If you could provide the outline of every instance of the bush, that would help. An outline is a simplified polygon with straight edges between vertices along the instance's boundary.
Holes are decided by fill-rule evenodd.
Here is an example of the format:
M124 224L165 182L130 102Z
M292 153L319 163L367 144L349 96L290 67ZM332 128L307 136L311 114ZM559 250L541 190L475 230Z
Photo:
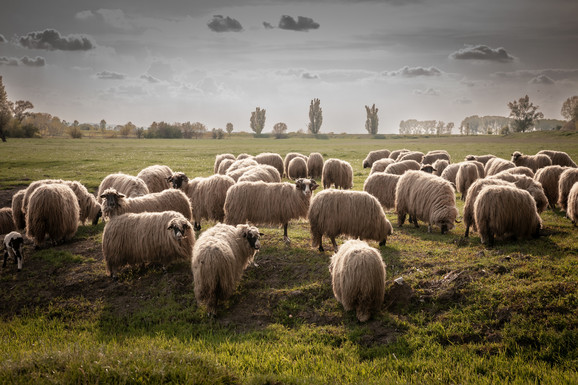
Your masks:
M72 139L78 139L82 138L83 135L81 129L77 126L72 126L68 128L68 133Z

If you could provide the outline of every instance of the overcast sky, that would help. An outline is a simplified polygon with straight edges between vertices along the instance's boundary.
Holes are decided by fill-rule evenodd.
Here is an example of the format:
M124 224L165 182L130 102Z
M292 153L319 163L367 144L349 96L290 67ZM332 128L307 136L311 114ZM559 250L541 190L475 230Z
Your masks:
M29 99L37 112L46 112L68 121L122 123L130 122L147 128L153 121L180 122L202 122L210 129L233 123L235 131L249 131L249 117L257 106L266 109L266 133L278 122L286 122L290 131L306 130L311 99L320 98L324 121L320 132L365 133L365 104L379 107L380 133L397 133L401 119L440 120L458 125L467 115L509 115L508 102L528 94L547 118L561 119L560 108L565 99L578 93L578 0L317 0L164 0L111 1L20 0L3 3L0 13L0 72L10 100Z

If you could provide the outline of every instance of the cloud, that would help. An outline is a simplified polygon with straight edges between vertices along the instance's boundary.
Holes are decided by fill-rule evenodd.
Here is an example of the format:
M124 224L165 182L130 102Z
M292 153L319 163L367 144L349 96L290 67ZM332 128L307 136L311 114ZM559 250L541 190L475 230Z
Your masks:
M149 82L150 83L159 83L160 81L160 80L151 75L147 74L144 74L140 76L140 78Z
M7 41L5 37L1 34L0 35L0 43L6 43Z
M506 52L506 50L502 47L494 49L489 47L485 45L477 45L475 46L468 46L450 54L449 57L455 60L467 60L490 61L504 63L511 62L515 60L515 58Z
M383 72L385 76L396 77L405 77L409 78L423 76L439 76L443 73L435 67L414 67L404 66L404 67L396 71Z
M554 84L555 82L553 79L545 75L541 74L533 78L528 82L529 84L548 85Z
M228 17L224 17L221 15L215 15L211 21L207 24L210 29L215 32L239 32L243 30L241 23L235 19Z
M453 99L452 104L461 105L468 105L473 103L474 102L470 99L466 97L461 97L457 99Z
M127 18L123 10L119 9L100 9L96 11L86 10L78 12L75 16L75 18L83 22L91 20L96 20L116 29L128 31L133 29L134 27L133 23Z
M301 74L301 77L302 79L311 80L319 79L319 76L317 74L313 74L308 72L305 72Z
M95 48L95 45L89 37L82 35L73 35L63 36L57 31L53 29L48 29L38 32L31 32L24 36L20 36L18 39L19 44L24 47L31 49L57 50L70 51L86 51Z
M432 88L428 88L424 90L418 89L417 89L412 92L416 95L433 96L438 96L440 95L440 91Z
M104 71L97 73L96 76L98 79L111 80L121 80L125 79L126 76L123 74L107 71Z
M265 29L273 29L275 28L272 24L267 22L263 22L263 25Z
M537 70L522 70L507 72L496 72L490 76L505 79L528 79L529 82L531 79L536 78L542 76L549 78L554 81L573 80L578 80L578 69L541 69Z
M20 59L11 57L0 57L0 65L18 66L22 64L23 65L33 67L40 67L45 66L45 59L42 57L37 56L37 57L33 59L28 57L29 56L25 56Z
M17 66L19 65L19 61L17 58L9 57L0 57L0 65Z
M290 16L283 15L280 20L278 26L281 29L297 31L307 31L311 29L318 29L320 25L315 22L311 18L300 16L296 20Z

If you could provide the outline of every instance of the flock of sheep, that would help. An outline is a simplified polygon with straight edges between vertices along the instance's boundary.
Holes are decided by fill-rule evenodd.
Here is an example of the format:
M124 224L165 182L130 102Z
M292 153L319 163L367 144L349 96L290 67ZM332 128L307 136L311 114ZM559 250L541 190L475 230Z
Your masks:
M4 234L4 267L11 256L22 270L23 230L36 247L68 241L75 235L79 225L89 221L95 225L102 216L106 223L102 236L102 250L107 272L113 277L125 266L152 263L190 262L193 274L195 297L214 316L219 303L232 295L247 267L261 246L261 234L257 226L283 226L283 240L289 244L288 225L291 220L308 219L313 247L324 252L322 237L330 238L335 253L329 266L335 296L346 310L356 310L359 321L365 321L382 305L385 288L385 268L380 251L368 245L364 240L373 240L384 246L393 228L384 211L393 209L397 215L397 225L401 227L409 215L409 222L418 227L418 221L426 222L430 233L435 225L444 234L453 228L459 216L456 200L456 190L464 201L463 216L466 238L471 229L479 232L482 243L492 246L495 239L537 237L542 225L540 213L548 207L559 205L574 224L578 221L578 169L567 153L541 150L537 155L512 154L511 161L491 155L468 155L463 162L451 163L450 155L444 149L426 153L404 149L371 151L363 161L363 167L372 169L361 191L353 191L353 169L348 162L335 158L324 160L320 152L307 155L291 152L283 158L277 153L263 153L256 156L225 154L216 155L213 176L189 179L183 172L173 172L168 166L156 165L145 168L135 177L120 172L103 178L95 197L78 181L38 180L14 195L11 207L0 208L0 234ZM219 222L196 238L195 231L200 231L202 219ZM340 234L353 238L338 247L336 239ZM316 180L322 179L323 191L313 194L318 187ZM293 182L282 182L283 175Z

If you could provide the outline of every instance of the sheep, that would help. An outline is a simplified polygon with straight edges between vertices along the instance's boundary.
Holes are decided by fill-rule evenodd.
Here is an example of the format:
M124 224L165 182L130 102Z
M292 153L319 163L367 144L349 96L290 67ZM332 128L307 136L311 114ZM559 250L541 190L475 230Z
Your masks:
M353 170L351 164L342 160L334 158L331 158L325 161L322 172L322 182L324 189L330 188L332 185L338 189L351 189L353 186Z
M253 156L249 154L246 153L243 153L239 154L236 158L236 160L241 160L251 158L253 158Z
M531 169L525 166L515 166L517 167L507 169L501 172L507 172L512 174L516 174L528 176L528 177L533 178L535 174Z
M384 172L390 174L401 175L410 170L421 170L421 165L417 161L413 160L406 160L404 161L396 162L386 167Z
M235 184L235 181L229 176L217 174L207 177L198 177L191 180L182 172L177 172L172 175L170 180L174 188L184 191L190 202L192 210L194 231L201 231L201 219L213 220L221 222L224 220L224 205L227 192L229 188Z
M131 198L145 195L149 193L148 187L142 179L119 172L119 173L110 174L105 177L100 184L97 194L98 198L106 189L113 188L118 192L124 194L126 197Z
M281 183L281 176L278 170L274 167L269 165L263 164L258 165L241 170L246 170L237 180L238 182L247 181L262 181L272 183Z
M306 178L308 174L307 161L303 158L299 157L295 157L289 162L287 172L287 177L293 180L301 178Z
M175 262L190 262L195 241L195 236L190 223L182 214L174 211L129 213L113 217L105 226L102 236L102 249L107 273L113 278L120 269L126 265L137 265L149 263L159 263L165 265Z
M372 174L366 179L363 188L363 190L376 197L382 206L386 209L390 210L395 207L395 190L400 177L400 175L393 174L389 174L381 172Z
M296 157L300 157L304 159L307 163L307 158L305 155L295 152L291 152L287 153L284 159L284 175L287 176L288 176L288 169L289 163L292 159Z
M557 165L576 168L577 166L575 162L572 159L566 152L560 151L542 150L537 153L537 155L542 154L547 155L551 160L553 165Z
M22 248L24 240L21 234L15 231L12 231L5 236L3 241L4 249L4 256L2 268L6 267L8 257L13 257L16 265L17 263L17 271L19 272L22 270L23 260Z
M556 205L558 200L559 186L558 186L560 175L566 170L570 167L564 167L557 165L552 165L539 169L534 176L534 179L542 185L545 194L548 200L549 206L552 209L554 209Z
M365 322L370 319L371 315L379 310L383 303L385 292L386 267L378 250L369 246L366 242L358 240L349 240L343 244L339 251L332 256L329 270L331 274L333 293L338 302L342 304L345 311L356 310L356 317L361 322Z
M24 195L22 199L22 211L24 215L27 213L30 198L37 188L43 185L48 184L65 184L65 181L61 179L45 179L41 180L35 181L29 184L25 191Z
M399 162L406 160L413 160L419 163L421 163L424 157L424 153L419 151L411 151L400 155L396 161Z
M474 163L470 162L461 162L457 173L455 182L457 191L462 194L461 197L461 201L466 199L468 189L474 181L475 182L479 177L478 169Z
M438 159L431 165L434 169L433 173L434 175L441 176L443 172L448 166L450 164L448 160L442 159Z
M11 207L0 208L0 234L7 234L15 230L16 230L15 223L13 217L13 211Z
M411 151L407 149L398 149L400 150L395 150L390 153L389 158L390 158L397 161L397 160L400 156L400 155Z
M279 154L275 153L261 153L254 157L254 159L257 163L271 166L275 167L282 177L284 173L284 165L283 158Z
M136 177L143 180L147 186L149 193L161 192L162 191L170 188L171 184L168 182L168 178L174 173L171 168L165 165L153 165L145 168L138 173Z
M428 232L432 232L432 225L440 226L442 235L452 229L458 215L454 190L450 182L437 176L419 171L409 171L402 175L397 185L395 210L398 216L398 226L402 226L405 220L406 213L410 215L410 222L414 223L415 227L419 227L417 221L421 220L428 223Z
M321 153L313 152L308 156L307 163L308 177L312 179L320 179L322 175L322 171L324 163L324 159Z
M518 239L526 239L530 237L538 237L542 222L540 216L536 210L534 200L528 191L510 186L486 186L480 192L474 203L474 215L476 226L480 234L481 242L491 247L493 246L495 237L504 238L513 236Z
M433 165L433 163L437 160L447 160L449 165L450 162L451 164L451 158L449 154L446 150L432 150L425 154L421 162L424 164L429 164Z
M479 178L483 178L486 176L485 171L485 167L483 163L475 160L467 161L469 163L470 163L474 164L477 168Z
M64 184L56 183L54 184L44 184L40 186L31 194L26 214L26 234L28 238L32 239L37 249L43 243L47 233L54 245L69 240L75 235L78 228L80 209L77 198L71 188Z
M258 165L258 163L254 160L250 158L246 158L246 159L237 160L232 163L227 169L226 171L226 175L228 175L236 171L241 169Z
M421 171L432 174L436 171L432 165L430 164L422 164L420 168L420 172Z
M546 208L548 204L548 200L540 183L531 178L524 175L516 174L512 174L508 172L510 170L506 170L495 175L491 176L491 178L505 180L514 183L518 188L526 190L529 192L535 201L538 213L543 212Z
M297 179L294 184L286 182L282 183L248 182L237 183L228 190L224 207L226 224L235 225L250 222L257 225L283 225L284 231L283 240L290 244L290 240L287 234L288 222L292 219L305 218L309 208L309 204L314 191L318 186L314 179Z
M217 172L214 174L219 174L224 175L226 174L228 169L235 161L235 160L227 158L225 159L223 159L219 164Z
M131 198L127 198L124 194L117 192L113 187L104 191L99 197L103 200L102 207L103 217L107 219L127 213L155 212L159 212L172 210L181 213L188 220L192 220L192 211L191 204L188 198L182 191L173 189L165 190L161 192L148 194L146 196Z
M575 227L578 221L578 183L574 183L572 187L569 192L567 200L567 216L572 222Z
M362 163L363 168L371 168L375 161L389 157L391 153L389 150L385 149L380 149L382 150L378 150L370 151Z
M195 299L200 303L206 306L208 314L213 317L216 313L218 302L226 300L233 294L241 279L243 273L260 248L260 238L261 234L258 228L244 224L233 226L225 224L218 224L203 233L197 240L193 248L191 266L193 274Z
M469 238L470 227L476 230L475 224L474 211L474 203L481 190L487 186L492 185L505 185L509 186L516 187L513 183L500 179L488 178L482 178L477 180L472 184L468 190L468 194L465 200L463 211L463 221L466 228L464 236Z
M507 169L517 167L514 163L501 158L496 157L488 160L484 167L486 177L494 175L502 171Z
M372 166L371 165L370 175L371 175L377 172L382 172L391 164L395 163L396 162L392 159L388 158L383 158L385 159L380 159L374 162Z
M548 156L544 154L530 155L525 155L518 151L515 151L512 155L511 161L517 166L525 166L531 169L534 173L540 168L552 165L552 161Z
M18 231L24 229L26 224L25 215L23 211L23 201L26 189L21 189L17 193L13 195L11 205L12 210L13 214L13 219L15 227Z
M574 183L578 182L578 168L569 168L563 172L560 176L558 184L558 204L565 212L567 209L567 205L568 195Z
M321 191L312 199L308 216L313 247L317 246L320 252L324 251L322 240L323 235L329 236L335 252L338 248L335 237L341 234L376 241L382 246L386 244L387 237L393 233L393 229L376 197L364 191L340 190L329 189Z
M488 154L484 155L467 155L464 160L467 161L478 161L485 165L486 165L489 160L495 158L496 158L496 156L491 154Z
M440 176L441 178L450 182L452 186L452 187L456 188L456 180L457 174L462 163L460 162L461 163L456 163L450 164L444 169Z
M219 169L219 167L222 161L226 159L230 159L233 161L237 160L236 159L234 155L230 153L226 153L222 154L219 154L215 156L214 169L214 174L217 174Z

